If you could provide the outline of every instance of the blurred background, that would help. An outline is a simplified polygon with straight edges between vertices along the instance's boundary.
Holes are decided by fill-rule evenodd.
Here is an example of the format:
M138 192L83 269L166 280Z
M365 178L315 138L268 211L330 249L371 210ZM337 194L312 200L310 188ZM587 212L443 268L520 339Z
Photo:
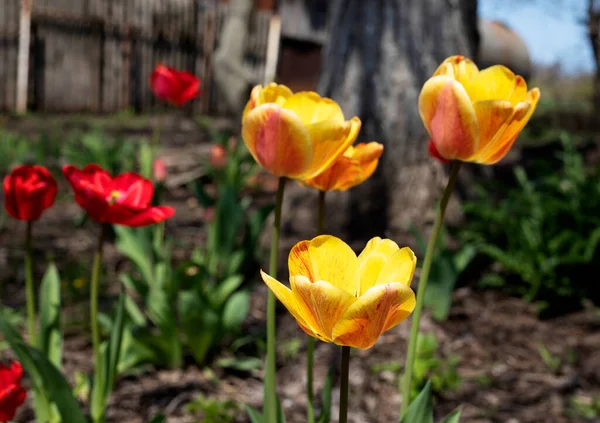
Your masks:
M234 271L243 279L244 306L222 338L213 340L201 356L192 354L188 344L173 365L154 336L152 343L133 325L130 338L154 353L123 364L108 419L117 422L145 422L162 412L169 422L246 422L242 403L259 404L262 397L261 366L265 289L256 277L269 236L269 217L277 181L255 167L239 139L241 113L253 85L277 81L295 90L314 90L339 102L346 117L359 116L364 124L358 141L379 141L386 147L379 168L370 180L350 192L327 195L327 232L342 237L359 251L370 237L384 235L415 249L421 258L448 169L427 156L427 137L418 114L417 97L423 84L445 58L458 53L473 58L480 68L502 63L526 78L529 87L540 87L542 95L537 111L508 156L494 167L465 165L447 215L448 224L434 264L416 384L432 379L440 416L463 404L463 422L597 422L600 418L600 289L597 282L600 266L600 0L0 0L0 176L21 162L44 164L59 178L61 165L98 163L115 173L142 169L149 141L159 133L165 202L178 210L165 229L172 242L169 265L184 272L199 266L195 251L208 243L212 232L228 238L226 260L235 252L244 251L243 265ZM62 180L58 203L36 226L36 253L42 274L44 259L54 258L60 268L67 315L65 372L73 382L82 380L76 370L90 370L87 328L87 277L95 236L94 227L81 214ZM409 326L403 325L386 334L374 349L360 353L351 381L357 403L351 406L353 422L389 422L397 415L400 399L396 386ZM279 323L280 394L290 422L304 422L303 346L293 319L282 312ZM14 310L16 323L24 303L21 240L22 227L3 213L0 222L1 304ZM314 237L316 195L291 182L286 193L280 268L285 276L287 251L299 240ZM194 74L200 78L202 95L178 110L156 99L150 88L150 73L159 62ZM120 290L123 272L139 276L123 245L126 234L115 232L108 247L103 308L108 309ZM334 350L319 343L317 389L321 389ZM135 324L154 330L158 325L149 318ZM31 421L32 414L24 410L17 421Z

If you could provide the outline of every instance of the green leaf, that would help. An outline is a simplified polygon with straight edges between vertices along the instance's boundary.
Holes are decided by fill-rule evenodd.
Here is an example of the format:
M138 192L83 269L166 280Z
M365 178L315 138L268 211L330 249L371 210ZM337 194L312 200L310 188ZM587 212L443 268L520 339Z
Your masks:
M42 352L49 360L53 364L59 369L62 367L62 344L63 338L61 332L60 321L61 303L60 278L56 267L54 263L50 263L42 280L39 295L39 325L38 346Z
M40 351L26 344L17 332L8 322L2 312L0 315L0 331L10 346L34 384L36 391L48 396L48 399L55 404L63 422L76 423L88 423L82 412L78 402L73 395L72 389L61 373L56 368Z
M440 256L432 263L430 276L425 295L424 302L426 306L430 308L433 316L437 321L442 321L447 319L452 303L452 296L457 279L457 275L451 259L445 256Z
M461 414L461 410L459 409L453 412L442 420L440 423L459 423Z
M127 324L124 329L122 345L122 352L119 361L117 372L119 374L124 373L143 363L149 363L160 364L156 351L143 343L133 335L134 326L130 324Z
M140 174L145 178L152 179L152 168L154 157L154 152L150 145L146 142L140 143L138 157L140 170Z
M219 317L214 311L204 306L193 290L180 292L178 299L178 308L181 319L181 326L189 348L196 361L200 363L204 362L206 355L219 336ZM202 327L202 331L197 329Z
M432 394L431 383L429 380L424 388L410 405L406 413L402 418L400 423L433 423Z
M131 260L137 267L146 283L152 286L154 281L152 253L152 240L144 236L144 228L133 228L117 225L113 225L117 238L115 244L119 252Z
M235 275L227 278L218 284L214 294L213 293L212 302L216 308L222 307L229 297L239 288L243 281L243 275Z
M264 423L264 418L262 414L257 410L251 406L247 404L246 403L245 408L247 413L249 418L250 418L251 423Z
M223 311L223 325L226 331L232 331L239 330L242 323L248 315L250 302L250 296L248 292L244 291L239 291L232 295L227 302Z
M149 423L164 423L166 422L166 418L164 414L160 413L156 415Z
M263 361L256 357L245 357L241 358L231 357L225 357L217 360L216 365L223 368L228 368L239 371L243 371L247 372L261 368L263 364Z
M114 381L116 377L118 364L121 351L123 337L125 316L125 308L126 294L122 293L121 294L118 301L115 319L108 343L105 368L107 373L104 391L105 399L108 399L114 386Z

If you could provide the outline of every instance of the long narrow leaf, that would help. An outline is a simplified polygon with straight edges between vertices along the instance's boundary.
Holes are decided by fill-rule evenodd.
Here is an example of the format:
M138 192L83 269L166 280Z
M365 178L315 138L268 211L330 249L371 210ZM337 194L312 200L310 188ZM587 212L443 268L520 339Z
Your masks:
M442 420L440 423L459 423L461 414L461 410L459 409L453 412Z
M39 297L39 304L40 310L39 319L40 325L38 339L38 347L54 366L59 369L62 367L62 345L63 339L60 324L61 299L60 284L60 278L56 266L52 262L48 267L41 283Z
M432 394L431 383L429 380L424 388L410 405L405 415L401 420L401 423L433 423Z
M121 352L125 317L125 300L126 296L123 292L119 297L115 319L113 324L107 349L105 370L107 373L105 378L106 382L104 388L105 404L113 388L117 372L118 363Z
M7 321L4 316L4 313L0 313L0 330L36 387L36 392L42 392L48 396L49 400L55 404L61 417L63 422L74 423L88 423L82 412L78 402L73 395L72 389L61 373L56 368L40 351L26 344L17 332Z
M250 419L251 423L264 423L264 418L262 414L257 410L251 406L247 404L245 406L247 414Z

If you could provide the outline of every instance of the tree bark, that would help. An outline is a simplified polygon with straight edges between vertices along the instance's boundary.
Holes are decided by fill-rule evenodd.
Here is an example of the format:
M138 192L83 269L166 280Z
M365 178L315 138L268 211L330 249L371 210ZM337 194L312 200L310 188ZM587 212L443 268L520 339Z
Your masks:
M349 200L343 204L348 208L346 230L351 240L362 241L373 236L386 236L404 240L410 223L422 228L433 220L434 205L445 179L442 166L434 162L427 154L427 134L420 119L417 106L420 88L446 57L457 54L473 57L478 45L477 16L477 0L334 0L330 6L330 39L324 53L324 65L319 86L320 94L334 99L340 104L346 116L359 116L363 124L358 141L377 141L385 145L385 150L376 174L364 184L351 190Z

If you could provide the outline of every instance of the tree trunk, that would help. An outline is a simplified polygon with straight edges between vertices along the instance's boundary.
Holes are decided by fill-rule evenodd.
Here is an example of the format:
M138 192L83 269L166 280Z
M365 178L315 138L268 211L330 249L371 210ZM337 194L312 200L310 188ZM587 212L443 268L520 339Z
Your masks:
M440 184L445 183L442 166L429 159L427 152L427 135L418 113L418 95L423 84L446 57L457 54L473 57L478 43L477 18L477 0L334 0L330 6L330 39L324 55L324 65L319 86L320 94L334 99L340 104L346 116L359 116L363 124L358 141L378 141L386 146L378 171L369 181L351 191L344 207L348 208L346 230L352 241L363 241L373 236L386 236L404 240L410 223L423 229L433 218L434 205L440 194Z

